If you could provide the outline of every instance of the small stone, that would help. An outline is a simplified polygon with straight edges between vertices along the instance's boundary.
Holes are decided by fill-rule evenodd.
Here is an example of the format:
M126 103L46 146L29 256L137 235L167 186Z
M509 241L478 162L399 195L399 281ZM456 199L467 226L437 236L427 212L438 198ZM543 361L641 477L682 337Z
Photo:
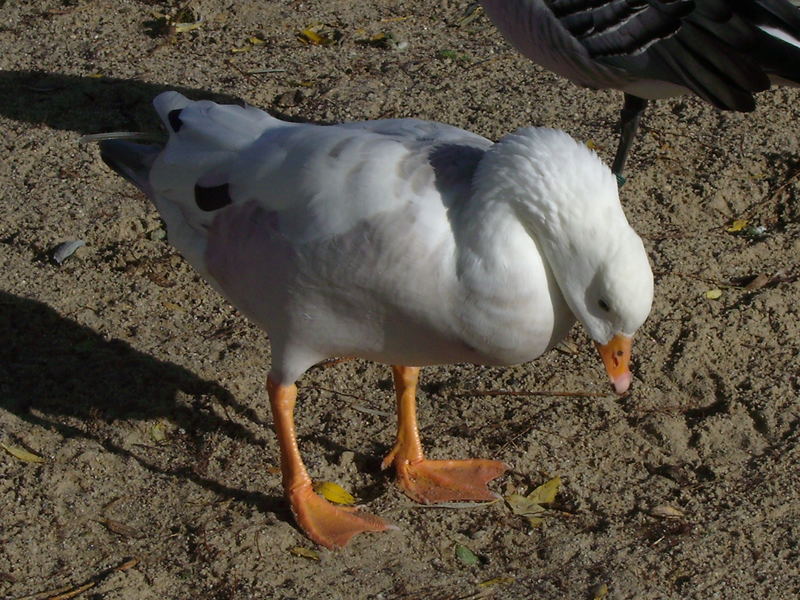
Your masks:
M81 247L85 246L85 242L82 240L70 240L62 243L55 247L52 253L52 258L59 266L68 258L74 254Z
M341 467L346 467L351 465L354 461L354 452L350 451L345 451L341 454L339 463Z

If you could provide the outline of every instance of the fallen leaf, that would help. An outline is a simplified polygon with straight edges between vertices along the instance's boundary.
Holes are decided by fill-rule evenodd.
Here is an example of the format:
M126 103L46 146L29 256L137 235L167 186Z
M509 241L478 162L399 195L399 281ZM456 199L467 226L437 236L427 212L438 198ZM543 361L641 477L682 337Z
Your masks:
M162 421L157 421L151 428L150 433L153 440L158 443L162 442L166 440L166 424Z
M475 566L479 564L479 558L467 547L461 544L456 544L455 548L455 552L456 556L461 562L463 564L467 566Z
M608 587L604 582L595 587L593 595L593 600L602 600L607 597L608 591Z
M267 42L265 40L257 36L250 36L247 41L251 44L255 46L259 45L263 45Z
M331 42L326 38L318 34L313 30L309 28L298 31L298 36L302 42L317 45L323 45Z
M202 24L202 20L194 22L185 22L173 23L172 26L176 34L185 33L199 28Z
M315 491L331 502L348 505L354 504L357 500L350 493L336 483L324 481L316 483L314 486Z
M511 577L497 577L478 583L478 587L491 587L497 585L508 584L513 583L517 580Z
M314 550L302 547L294 547L289 550L291 554L313 560L320 560L319 554Z
M325 25L317 24L308 27L299 31L297 35L298 39L303 43L314 45L326 46L332 44L341 37L341 33L337 30L329 31L325 31Z
M46 459L38 455L21 448L0 443L0 447L13 456L25 462L34 463L42 463L46 462Z
M180 306L179 305L169 301L162 301L162 306L167 309L173 311L182 312L186 312L185 309Z
M748 225L748 221L744 219L738 219L733 221L725 230L729 232L734 233L741 231Z
M528 499L541 504L546 504L554 502L557 494L560 488L561 482L560 477L556 476L535 489L532 493L528 495Z
M541 526L546 509L537 503L530 501L527 497L517 494L513 494L505 498L512 509L513 513L527 518L531 526L535 528Z
M505 498L511 508L513 513L527 518L532 527L538 527L544 522L543 518L547 510L542 504L548 504L553 502L559 490L561 483L560 477L557 476L538 487L526 496L518 494L511 494Z
M103 525L110 531L121 536L129 538L139 538L139 531L136 529L113 519L106 518L98 522Z
M655 517L667 519L675 519L684 517L684 511L670 505L660 505L653 507L650 511L650 515Z
M773 278L763 273L754 278L746 285L744 289L749 291L756 290L760 289L770 284Z
M713 300L719 299L722 295L723 291L717 288L712 289L708 290L704 293L705 298Z

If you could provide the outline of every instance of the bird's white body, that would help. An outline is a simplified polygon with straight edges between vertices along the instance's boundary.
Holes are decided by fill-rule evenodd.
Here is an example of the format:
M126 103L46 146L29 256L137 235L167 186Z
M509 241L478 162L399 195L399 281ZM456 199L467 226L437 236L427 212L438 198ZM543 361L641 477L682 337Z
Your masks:
M145 182L133 180L152 197L167 225L170 242L230 301L270 334L273 359L272 377L279 382L293 382L311 365L329 356L356 356L390 364L417 365L460 362L511 364L534 359L564 337L578 315L598 342L604 343L618 331L631 335L648 314L652 298L652 276L641 241L627 223L618 200L614 177L592 152L560 131L524 129L494 144L480 136L445 125L408 119L321 126L283 122L255 109L189 101L170 91L156 98L156 109L171 129L169 143L153 160ZM225 185L230 200L212 211L198 208L197 189ZM615 307L608 317L595 303L598 294ZM610 268L618 260L619 273Z

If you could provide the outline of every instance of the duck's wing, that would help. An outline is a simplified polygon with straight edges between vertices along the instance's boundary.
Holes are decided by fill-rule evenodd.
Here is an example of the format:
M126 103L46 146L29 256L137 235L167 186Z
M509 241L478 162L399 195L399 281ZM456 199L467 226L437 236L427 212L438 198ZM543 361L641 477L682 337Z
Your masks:
M443 205L467 195L473 170L483 151L492 144L482 137L451 126L412 119L385 120L329 126L283 122L256 108L215 104L208 101L191 101L176 92L167 92L154 99L154 105L170 136L164 147L110 140L101 144L102 159L150 196L167 224L170 242L205 275L204 258L209 228L221 213L246 204L254 205L259 211L272 214L271 221L280 223L279 234L296 243L332 238L375 216L411 204L444 211Z
M273 211L279 217L281 233L299 242L332 238L377 215L393 212L409 204L439 206L438 210L452 198L466 194L474 167L483 151L492 144L485 138L450 126L411 119L401 119L326 126L309 125L267 131L254 143L240 154L229 171L230 195L235 204L254 200L262 210Z
M523 54L579 84L596 88L613 87L646 98L673 94L680 89L690 90L714 105L724 109L753 110L753 93L769 88L769 74L780 74L790 80L795 74L800 57L800 48L781 37L800 38L800 11L786 0L756 0L733 2L720 0L482 0L486 12L501 31Z

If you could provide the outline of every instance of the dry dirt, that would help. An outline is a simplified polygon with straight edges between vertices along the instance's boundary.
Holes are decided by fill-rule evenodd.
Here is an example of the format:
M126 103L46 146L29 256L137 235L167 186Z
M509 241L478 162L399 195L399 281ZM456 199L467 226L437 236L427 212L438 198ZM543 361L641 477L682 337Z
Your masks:
M494 138L523 125L548 125L594 143L607 161L613 152L620 93L584 91L515 55L483 17L459 27L467 1L196 1L187 3L201 27L173 35L161 30L154 12L176 12L176 3L140 0L0 0L0 105L3 211L0 233L0 442L45 456L46 463L28 463L0 450L0 598L49 598L94 584L76 597L97 600L304 598L360 599L593 598L607 585L608 598L800 598L800 488L798 336L800 193L799 93L781 88L760 95L755 114L723 114L689 97L651 106L621 194L627 215L645 240L656 275L656 304L635 345L635 383L627 398L613 397L595 352L579 325L572 330L570 346L525 365L504 369L465 365L425 369L419 403L423 439L431 457L484 456L504 460L514 469L494 486L500 493L526 492L556 473L564 480L555 510L536 531L502 503L468 509L430 509L412 505L378 467L394 436L389 369L357 360L310 372L301 380L298 426L301 446L313 477L338 482L400 528L387 534L359 536L342 552L319 551L319 561L292 554L294 547L314 548L295 527L281 495L277 449L263 387L269 364L269 340L215 294L165 243L157 214L143 196L101 164L96 146L76 144L82 133L157 128L149 102L160 90L177 89L194 98L241 99L285 117L325 122L411 116L444 121ZM297 31L319 22L336 42L326 46L300 43ZM87 246L58 267L50 257L57 243L82 238ZM596 396L486 396L477 390L581 392ZM762 236L726 230L735 218L765 228ZM457 543L472 549L480 561L468 566L455 555ZM684 515L670 520L650 515L661 504L679 509ZM767 285L748 289L741 285L763 273ZM393 44L369 43L378 33L392 33Z

